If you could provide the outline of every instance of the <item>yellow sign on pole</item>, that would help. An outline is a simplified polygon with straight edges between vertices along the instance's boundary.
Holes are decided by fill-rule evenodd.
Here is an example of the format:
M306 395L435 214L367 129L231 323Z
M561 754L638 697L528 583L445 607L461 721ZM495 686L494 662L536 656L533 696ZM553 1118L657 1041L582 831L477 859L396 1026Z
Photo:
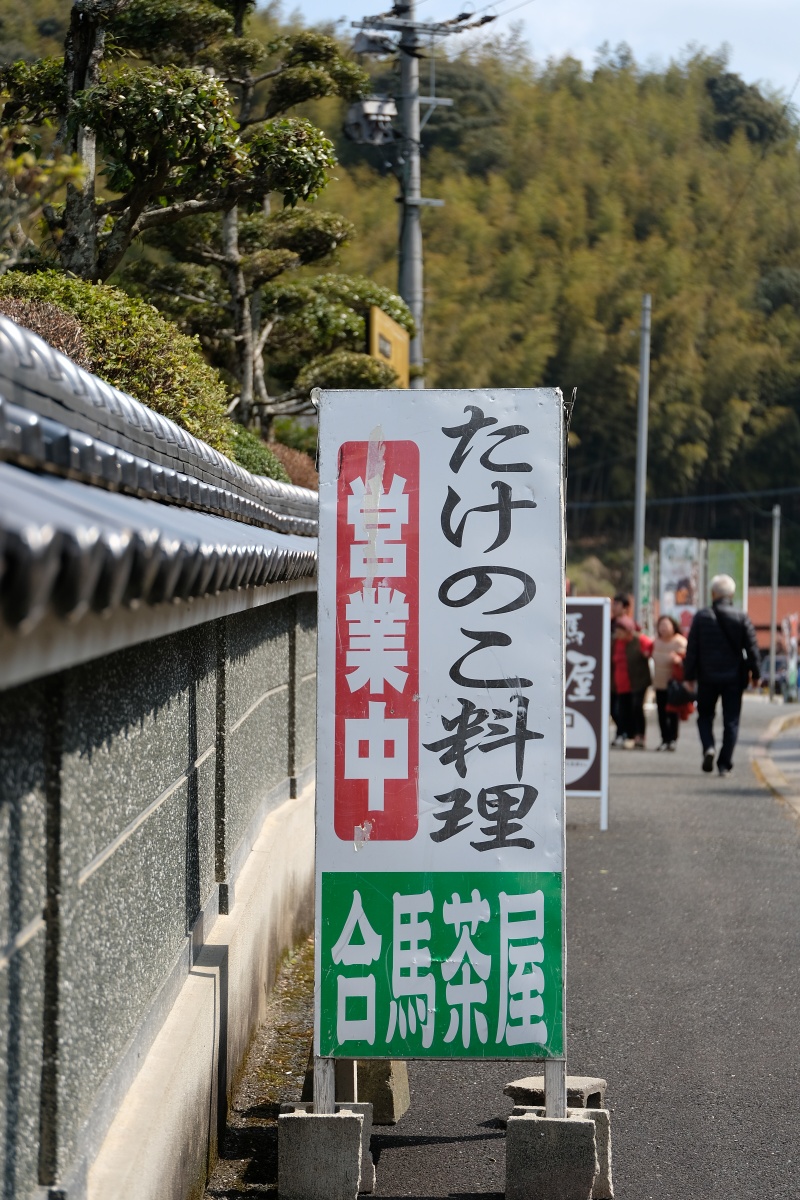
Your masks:
M370 310L369 327L369 355L390 365L394 370L398 378L397 387L407 389L409 385L409 347L410 341L408 332L393 319L377 306L372 306Z

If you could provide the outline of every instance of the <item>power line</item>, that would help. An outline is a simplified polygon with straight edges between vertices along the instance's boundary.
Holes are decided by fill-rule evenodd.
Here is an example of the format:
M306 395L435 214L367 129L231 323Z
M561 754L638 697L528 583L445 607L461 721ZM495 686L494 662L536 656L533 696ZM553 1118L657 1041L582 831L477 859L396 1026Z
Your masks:
M521 0L521 3L516 4L511 8L497 14L497 19L500 19L514 12L535 2L535 0ZM494 7L494 5L490 5L486 7ZM486 10L478 10L482 12Z
M759 497L800 494L800 486L789 487L740 492L721 493L696 496L679 496L648 500L648 508L672 505L684 505L707 502L726 502L740 500L748 500L754 497ZM567 500L567 510L582 510L604 508L630 508L634 506L634 500L591 501L583 501L571 502Z

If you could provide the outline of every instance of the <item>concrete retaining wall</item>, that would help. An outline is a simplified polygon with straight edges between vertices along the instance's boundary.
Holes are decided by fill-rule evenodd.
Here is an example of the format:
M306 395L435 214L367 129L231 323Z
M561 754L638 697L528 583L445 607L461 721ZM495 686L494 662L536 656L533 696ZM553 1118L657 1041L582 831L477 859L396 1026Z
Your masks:
M113 1187L94 1195L171 1196L200 1179L215 1144L215 1087L225 1097L259 1017L281 953L311 921L313 822L307 786L313 772L314 718L315 596L308 591L131 647L0 693L0 1000L3 1034L0 1067L0 1196L7 1200L45 1194L72 1199L86 1195L88 1173L104 1142L113 1143L122 1122L132 1162L155 1161L155 1148L132 1141L131 1098L160 1062L159 1138L184 1126L195 1133L176 1167L171 1143L174 1183L152 1192ZM163 1077L164 1063L181 1043L186 1047L175 1079ZM177 1040L169 1032L182 1010L191 1013ZM108 1178L107 1151L92 1178Z
M284 949L313 925L313 872L314 810L313 792L310 787L300 798L288 801L269 816L237 882L236 902L229 916L220 916L184 982L177 999L120 1110L89 1172L88 1200L192 1200L202 1194L226 1109L218 1098L229 1092L255 1027L263 1020L268 992Z

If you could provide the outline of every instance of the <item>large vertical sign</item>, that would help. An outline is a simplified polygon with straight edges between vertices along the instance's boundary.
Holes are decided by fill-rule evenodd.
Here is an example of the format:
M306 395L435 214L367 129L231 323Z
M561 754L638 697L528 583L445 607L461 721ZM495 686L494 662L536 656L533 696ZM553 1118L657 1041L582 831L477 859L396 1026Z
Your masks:
M660 590L660 615L672 615L679 623L683 633L687 635L694 615L703 602L702 576L704 543L698 538L661 538L660 543L660 561L659 568Z
M726 574L734 579L736 586L735 605L746 612L748 608L749 563L749 542L745 540L737 541L709 540L707 544L706 603L711 604L710 584L713 577L720 574Z
M315 1054L325 1057L547 1058L563 1055L564 653L563 433L561 392L541 391L323 392L320 408L320 480Z
M566 600L565 671L565 723L566 727L565 780L567 794L597 798L600 802L600 828L605 831L608 826L610 664L610 602L607 598L571 597Z

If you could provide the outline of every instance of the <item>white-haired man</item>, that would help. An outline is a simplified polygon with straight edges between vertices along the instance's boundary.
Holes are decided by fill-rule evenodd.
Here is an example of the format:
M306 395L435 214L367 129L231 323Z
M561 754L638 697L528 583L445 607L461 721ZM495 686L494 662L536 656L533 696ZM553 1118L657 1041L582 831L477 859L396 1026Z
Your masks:
M719 775L728 775L733 767L733 754L737 739L743 691L751 677L755 683L760 678L760 663L755 630L747 614L734 609L735 582L729 575L717 575L711 581L712 605L696 612L690 629L684 665L684 680L697 683L698 730L703 750L702 771L711 772L714 766L715 748L713 725L717 700L722 698L723 740L717 763Z

